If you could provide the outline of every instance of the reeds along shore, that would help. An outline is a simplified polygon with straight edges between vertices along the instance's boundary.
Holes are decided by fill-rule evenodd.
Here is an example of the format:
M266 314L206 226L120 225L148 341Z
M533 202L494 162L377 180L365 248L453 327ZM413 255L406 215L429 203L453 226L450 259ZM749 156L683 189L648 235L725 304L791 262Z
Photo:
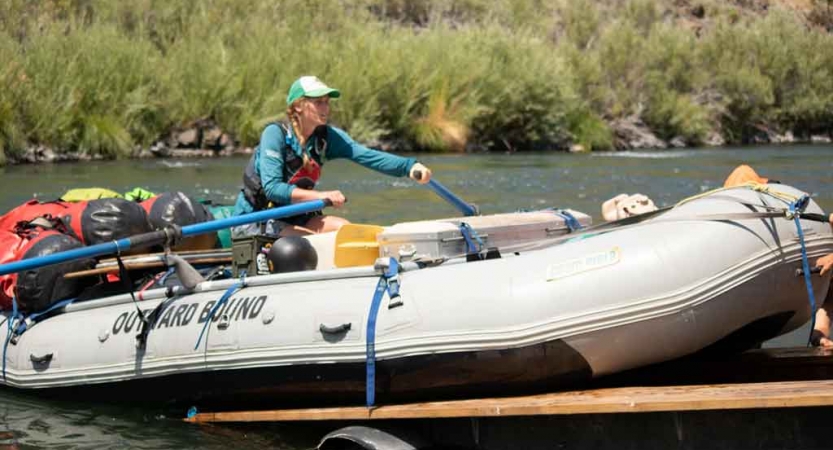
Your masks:
M31 145L45 145L59 152L109 157L129 156L174 128L209 117L244 146L255 145L263 124L282 117L288 85L301 74L316 74L345 94L336 103L334 121L358 140L396 150L461 151L468 149L514 150L583 148L594 151L626 146L630 129L666 144L689 145L750 142L760 137L830 135L833 117L833 16L824 0L783 1L561 0L256 0L43 0L4 0L0 10L0 161L13 162Z

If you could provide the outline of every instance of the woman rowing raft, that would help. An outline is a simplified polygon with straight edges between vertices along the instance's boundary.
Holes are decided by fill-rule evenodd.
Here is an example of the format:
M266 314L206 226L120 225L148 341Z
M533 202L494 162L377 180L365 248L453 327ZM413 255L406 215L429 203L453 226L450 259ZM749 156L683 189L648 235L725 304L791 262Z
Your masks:
M337 209L345 204L345 197L340 190L320 191L315 189L325 161L342 158L349 159L363 166L391 176L399 177L408 176L423 184L430 180L432 171L412 158L406 158L371 149L357 143L344 131L328 124L330 112L330 99L340 97L340 91L328 86L313 76L302 76L291 85L287 98L287 124L271 123L264 128L259 143L244 172L244 186L236 201L234 214L238 215L299 202L328 199ZM349 222L344 218L313 212L260 224L242 225L231 230L235 237L259 234L278 236L301 235L334 231Z

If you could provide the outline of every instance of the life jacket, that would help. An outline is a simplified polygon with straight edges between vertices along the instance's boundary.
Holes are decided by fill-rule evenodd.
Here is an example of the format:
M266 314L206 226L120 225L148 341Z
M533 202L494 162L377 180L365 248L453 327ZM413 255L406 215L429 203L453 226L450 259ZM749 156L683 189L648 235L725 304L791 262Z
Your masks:
M201 203L181 192L166 192L141 202L141 206L147 214L148 222L153 229L162 229L170 225L185 226L205 222L211 220L211 215ZM215 248L217 241L217 233L207 233L186 238L174 250L199 250Z
M56 301L77 296L89 282L85 280L76 278L68 279L64 278L65 273L89 269L95 264L92 258L67 262L0 276L0 309L9 309L13 308L12 299L16 298L19 310L33 312L45 310ZM0 255L0 265L25 259L44 256L82 247L82 243L66 233L63 222L53 219L38 218L29 223L22 222L12 231L0 230L0 245L3 249Z
M288 126L282 123L276 123L284 132L285 140L280 150L283 161L283 178L286 183L295 185L299 188L313 190L320 177L327 146L327 137L328 129L326 125L319 126L310 137L313 141L313 147L310 151L310 160L308 165L304 167L303 157L296 154L292 147L293 135ZM264 192L261 178L256 166L256 158L261 149L258 147L257 151L252 155L246 167L243 178L243 194L247 201L253 206L256 211L268 208L270 203Z

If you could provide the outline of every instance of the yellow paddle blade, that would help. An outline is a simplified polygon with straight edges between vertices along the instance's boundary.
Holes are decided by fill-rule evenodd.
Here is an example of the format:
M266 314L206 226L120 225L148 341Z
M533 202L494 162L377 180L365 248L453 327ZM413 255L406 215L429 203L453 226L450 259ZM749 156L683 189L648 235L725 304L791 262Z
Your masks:
M372 265L379 256L379 245L376 239L377 235L385 229L382 226L358 224L346 224L341 227L336 234L335 243L335 248L334 263L336 267L348 267Z

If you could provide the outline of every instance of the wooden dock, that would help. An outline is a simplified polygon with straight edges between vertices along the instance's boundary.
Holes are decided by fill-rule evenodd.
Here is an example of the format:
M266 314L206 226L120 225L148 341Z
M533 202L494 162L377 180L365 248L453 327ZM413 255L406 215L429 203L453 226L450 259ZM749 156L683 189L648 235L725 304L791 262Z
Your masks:
M373 408L359 407L340 407L199 413L185 420L192 423L235 422L428 419L446 418L638 413L651 412L795 408L833 406L833 353L818 349L778 349L756 351L724 360L680 361L638 370L610 378L606 385L589 389L524 396L485 398L466 400L440 401L381 406ZM675 378L690 384L675 384ZM636 385L637 380L642 380L644 384Z

